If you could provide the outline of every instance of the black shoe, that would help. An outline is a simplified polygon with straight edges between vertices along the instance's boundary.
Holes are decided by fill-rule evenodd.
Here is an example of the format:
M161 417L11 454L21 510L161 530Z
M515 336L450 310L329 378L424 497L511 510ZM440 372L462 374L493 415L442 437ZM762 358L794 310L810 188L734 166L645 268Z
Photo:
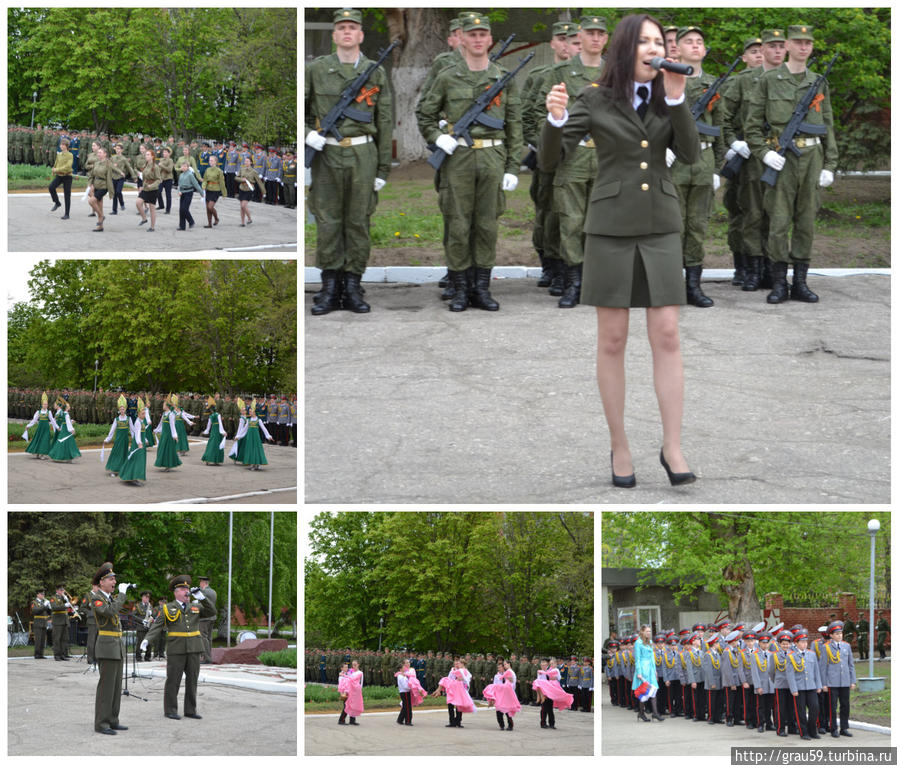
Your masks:
M139 226L143 225L149 222L148 221L146 218L139 223Z
M195 719L202 719L202 718L199 714L193 713L194 714L189 714L185 713L184 717Z
M63 661L67 661L71 659L67 656L64 656L60 659Z
M491 297L490 288L491 268L480 268L476 267L474 270L474 283L469 294L469 301L472 306L493 312L499 310L499 304Z
M315 304L311 310L312 315L317 316L324 315L340 308L341 301L340 290L338 286L339 274L337 270L330 269L322 270L322 289L320 293L321 297L318 303Z
M117 735L115 730L113 730L110 728L100 728L102 729L98 729L95 731L102 734L111 735Z
M127 726L123 726L116 724L112 725L111 724L111 728L116 731L121 730L128 730Z
M766 723L765 726L765 730L770 732L776 730L775 726L770 723Z
M166 713L165 716L166 718L178 720L182 717L176 713Z
M835 730L831 732L831 736L834 738L839 738L840 735L838 731L836 730Z
M787 737L788 734L784 731L778 731L777 734L777 736L782 737Z
M448 271L450 279L451 287L453 292L448 305L448 309L452 312L458 312L465 311L468 306L468 280L466 271Z
M353 719L351 719L349 723L349 724L353 726L357 726L359 724Z
M786 279L787 271L787 264L782 262L771 262L772 285L772 289L767 298L768 304L778 304L789 300L789 292Z
M117 211L115 210L114 210L109 214L113 215L117 215Z
M572 308L579 304L582 281L582 264L578 264L564 267L564 289L563 294L558 302L558 308Z
M340 720L338 722L339 725L345 725L348 723L344 722L346 721Z
M444 726L446 727L455 727L457 726L453 723L449 723Z
M70 216L68 214L64 214L66 215L62 216L61 220L66 220L70 219Z
M686 279L686 297L687 303L702 308L714 306L714 301L704 294L701 287L702 265L685 267Z
M760 734L761 733L765 732L765 726L761 725L757 727L757 730Z
M613 453L611 450L610 456L612 479L613 485L618 488L633 488L636 484L635 474L633 473L628 476L617 476L614 471L613 466Z
M819 739L822 737L817 733L815 733L811 735L812 740L813 739Z
M804 734L800 736L802 740L812 740L811 736L808 735L808 734Z
M821 727L817 729L819 734L824 734L828 732L825 728Z
M361 292L361 275L349 272L344 272L344 285L342 301L342 307L355 313L368 313L371 309L370 305L363 300Z
M54 203L54 205L51 209L51 212L53 212L61 207L61 204L57 202L58 203Z
M726 722L726 726L729 727L733 727L734 725L734 724L733 720L729 720Z
M660 461L666 472L670 481L672 486L693 483L697 478L693 472L679 473L673 473L670 468L664 457L663 451L661 448L659 457Z
M806 282L809 265L809 262L794 262L793 267L793 282L790 291L790 299L810 303L815 303L819 301L819 297L809 289Z
M841 736L852 737L852 735L849 731L849 730L844 729L846 730L841 730L839 734Z
M742 289L744 291L755 291L759 288L762 275L762 257L756 256L747 256L745 260L745 266L744 279Z

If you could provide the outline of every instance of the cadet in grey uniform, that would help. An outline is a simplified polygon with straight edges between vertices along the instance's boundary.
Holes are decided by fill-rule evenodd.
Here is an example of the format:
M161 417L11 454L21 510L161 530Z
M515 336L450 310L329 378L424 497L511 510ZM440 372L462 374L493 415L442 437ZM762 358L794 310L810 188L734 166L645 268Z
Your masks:
M582 662L581 671L579 681L581 704L581 710L585 712L591 712L594 680L593 677L593 661L589 658L585 657Z
M702 661L702 672L707 695L708 723L712 724L721 723L724 704L722 690L722 666L724 658L717 642L710 645L710 650L703 654Z
M843 641L843 622L835 621L828 625L827 633L832 637L823 647L819 660L819 669L823 691L829 691L829 707L827 716L823 714L819 716L828 722L827 729L835 739L841 735L850 737L849 724L850 690L856 686L856 675L852 647ZM838 700L840 703L840 723L839 727L836 713Z
M604 672L606 676L609 689L610 701L613 706L620 706L618 691L618 683L619 669L618 656L619 642L611 639L607 645L608 655L604 665Z
M792 732L796 723L793 713L793 702L787 677L787 666L789 659L793 652L792 636L790 632L785 630L779 633L777 649L774 653L773 660L775 671L773 680L775 689L775 711L777 735L781 737L787 736L788 731Z
M742 686L741 663L741 656L735 643L742 634L735 630L725 639L726 647L722 654L721 663L721 694L724 695L726 726L733 727L736 719L740 719L738 714L740 693Z
M690 687L690 691L693 714L694 722L704 721L707 703L702 666L703 656L701 649L702 637L700 633L694 632L690 638L690 648L686 653L685 662L687 683Z
M757 636L759 644L750 657L751 673L755 699L755 709L757 730L761 733L767 730L775 730L772 724L773 704L775 691L774 680L775 667L772 655L768 649L770 635L764 631Z
M277 429L276 442L281 445L288 446L290 438L290 430L291 416L290 407L284 394L283 393L277 408Z
M816 724L819 708L817 694L821 692L823 685L815 655L812 651L807 650L808 636L806 630L800 630L794 638L797 650L788 657L786 672L793 705L793 710L802 739L807 740L820 738Z

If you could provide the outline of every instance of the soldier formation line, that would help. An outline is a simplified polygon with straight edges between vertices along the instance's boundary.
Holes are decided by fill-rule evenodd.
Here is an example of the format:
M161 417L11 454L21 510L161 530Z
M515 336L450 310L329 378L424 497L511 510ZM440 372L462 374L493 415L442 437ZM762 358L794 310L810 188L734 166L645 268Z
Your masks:
M724 176L729 245L735 262L733 285L749 293L768 288L767 303L819 301L807 283L820 190L832 184L838 156L827 80L806 68L814 48L814 29L799 23L786 29L767 29L742 39L739 57L729 71L743 61L745 68L733 76L715 77L702 67L706 50L704 30L696 26L664 27L666 58L692 66L685 95L699 132L699 158L689 163L671 151L651 158L645 192L660 182L677 195L681 213L681 302L704 308L714 304L701 288L705 238L715 192ZM478 98L509 71L487 55L493 44L488 17L468 10L450 23L449 51L438 55L423 85L416 113L420 133L436 156L445 157L434 180L444 224L444 248L448 272L442 297L454 313L472 307L495 312L500 306L490 293L491 271L496 261L497 221L505 208L504 193L516 189L522 164L532 169L531 195L535 208L533 243L544 269L538 285L557 298L560 309L580 303L590 202L617 179L598 172L599 148L588 134L557 168L545 170L541 133L547 116L546 97L560 83L573 98L593 86L604 71L608 21L588 15L579 22L555 22L550 41L555 63L532 69L521 89L513 79L478 115L467 137L454 132L454 125L469 115ZM362 54L362 12L343 8L334 13L334 52L306 66L306 144L313 157L309 206L317 225L316 265L322 270L322 290L314 297L313 315L321 316L342 308L359 314L371 311L360 286L370 252L369 222L390 171L393 111L389 77L377 67L338 120L339 136L319 130L347 87L372 61ZM650 203L622 213L638 217L648 215ZM602 192L624 197L625 189Z

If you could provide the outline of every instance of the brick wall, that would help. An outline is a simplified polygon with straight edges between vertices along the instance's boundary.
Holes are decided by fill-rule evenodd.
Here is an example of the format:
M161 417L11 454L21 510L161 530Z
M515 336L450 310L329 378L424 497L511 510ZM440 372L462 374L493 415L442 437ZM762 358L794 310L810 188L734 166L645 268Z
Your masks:
M870 611L857 607L856 598L852 593L840 593L837 605L825 607L809 608L785 607L783 603L783 596L779 593L766 593L765 600L764 617L768 625L783 622L788 629L795 624L801 624L808 629L814 638L817 633L818 627L829 624L829 615L835 614L838 620L843 620L846 614L856 623L861 609L868 621ZM878 612L882 610L890 626L892 623L890 609L876 608L875 624L878 620ZM885 644L889 647L891 643L890 633ZM857 641L855 635L851 643L855 646ZM870 630L874 631L874 624L870 624Z

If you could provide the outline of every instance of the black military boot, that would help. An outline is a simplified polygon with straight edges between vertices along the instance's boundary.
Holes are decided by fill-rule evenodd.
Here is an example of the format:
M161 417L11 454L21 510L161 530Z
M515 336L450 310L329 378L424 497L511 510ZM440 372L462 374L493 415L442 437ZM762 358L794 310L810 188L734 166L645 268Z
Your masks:
M449 310L455 312L465 311L469 302L467 272L465 271L448 271L450 279L450 283L453 289L453 293L448 305Z
M344 287L344 291L342 299L342 304L344 309L349 310L355 313L366 313L370 312L371 308L363 299L361 291L361 275L350 272L345 272Z
M564 291L564 281L565 265L563 261L558 259L553 259L549 261L551 269L551 280L548 291L550 295L559 297L563 295Z
M692 305L703 308L713 306L715 302L703 293L700 283L702 272L702 266L690 266L685 268L686 276L686 294L687 302Z
M745 270L742 291L757 291L760 285L762 268L762 262L763 258L759 256L745 256Z
M474 282L469 294L469 299L471 306L479 308L489 311L495 311L499 310L499 305L492 297L490 293L490 286L491 268L476 268L474 270Z
M320 293L321 297L311 310L312 315L318 316L324 315L340 308L341 302L341 293L338 283L338 278L339 272L331 269L322 270L322 289Z
M772 290L767 297L767 302L771 304L776 304L787 301L789 296L787 281L787 264L782 262L772 262L770 268L772 276Z
M576 306L580 300L580 294L582 283L582 264L575 265L566 265L564 273L564 292L558 303L558 308L571 308Z
M744 254L733 252L734 274L731 283L734 286L742 286L744 283L746 269L745 258Z
M808 262L795 262L793 264L793 281L790 293L790 299L810 303L816 303L819 299L818 295L811 291L808 287L806 282L809 265Z
M438 286L443 289L451 285L451 278L449 268L444 275L438 282Z
M764 254L762 258L762 273L759 286L764 289L771 289L774 285L774 279L772 269L772 262L768 256Z
M537 254L541 264L542 272L537 284L538 288L547 288L551 285L552 274L551 259L546 258L542 251Z

